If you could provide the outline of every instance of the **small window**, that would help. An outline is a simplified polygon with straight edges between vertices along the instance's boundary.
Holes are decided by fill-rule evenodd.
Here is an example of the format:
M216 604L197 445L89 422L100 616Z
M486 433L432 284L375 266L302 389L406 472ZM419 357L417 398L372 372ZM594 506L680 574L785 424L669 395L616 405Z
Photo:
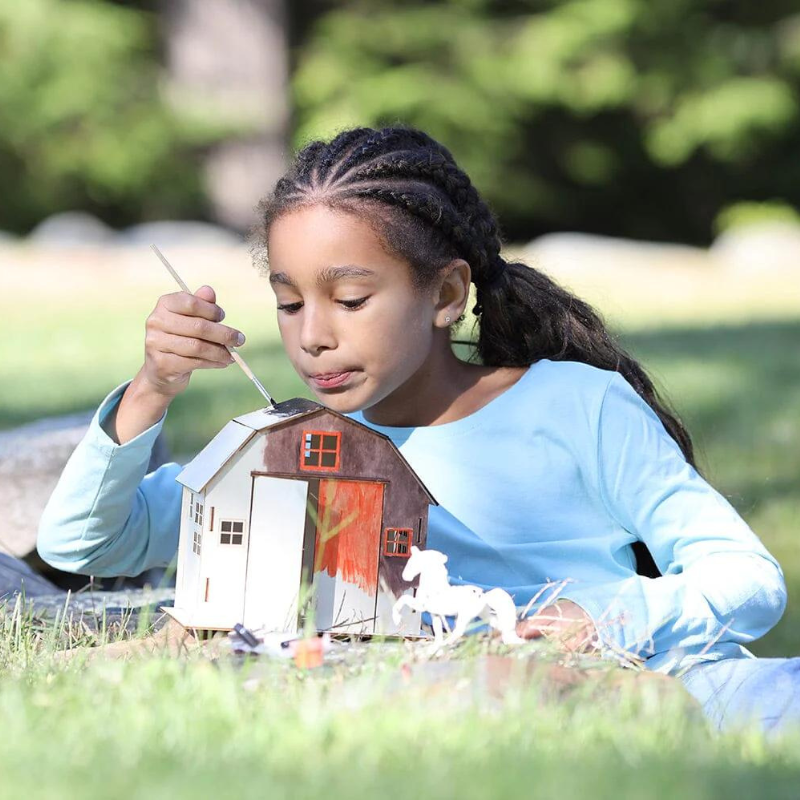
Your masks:
M194 497L193 493L190 493L189 514L189 518L191 519L193 515L194 507Z
M300 463L301 469L306 470L334 471L339 468L340 454L341 432L309 431L303 431L301 444Z
M390 556L398 556L409 557L411 554L411 546L413 530L409 528L386 528L384 536L384 554Z
M244 522L232 520L221 520L220 525L220 544L225 545L243 545Z
M202 504L195 500L194 518L196 523L202 528L203 522L203 512L204 508Z
M199 555L201 554L202 536L202 531L195 530L193 536L193 552Z

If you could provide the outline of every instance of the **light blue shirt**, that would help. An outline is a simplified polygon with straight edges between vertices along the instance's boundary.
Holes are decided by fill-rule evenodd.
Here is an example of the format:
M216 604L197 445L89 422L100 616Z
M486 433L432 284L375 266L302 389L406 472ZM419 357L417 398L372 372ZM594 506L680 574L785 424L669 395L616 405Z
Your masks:
M543 359L530 367L515 384L468 417L440 425L404 428L369 424L358 411L347 416L390 437L440 504L430 507L428 547L446 552L451 582L506 589L520 609L544 589L539 600L567 598L581 606L594 620L605 655L641 658L649 669L672 673L699 661L753 656L743 645L760 637L778 622L786 606L786 588L781 567L729 502L691 467L654 412L620 374L575 362ZM86 435L69 460L41 520L38 549L43 559L59 569L101 576L135 574L173 561L177 550L182 487L174 479L183 467L171 462L145 475L152 446L167 415L134 439L119 446L103 431L102 423L124 393L127 382L110 393L97 410ZM646 544L664 576L654 579L636 575L632 543L638 539Z

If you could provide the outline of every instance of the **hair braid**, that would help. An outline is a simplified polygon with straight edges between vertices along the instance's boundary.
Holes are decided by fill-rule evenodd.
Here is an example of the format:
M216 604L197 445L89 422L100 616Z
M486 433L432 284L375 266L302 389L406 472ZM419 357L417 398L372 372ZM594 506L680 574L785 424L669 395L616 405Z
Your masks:
M314 160L314 167L315 183L321 183L331 179L343 156L350 152L360 141L373 135L373 129L367 128L356 128L342 132L328 144L323 143L323 148L312 152L309 157ZM314 142L304 148L302 153L315 146L318 142Z

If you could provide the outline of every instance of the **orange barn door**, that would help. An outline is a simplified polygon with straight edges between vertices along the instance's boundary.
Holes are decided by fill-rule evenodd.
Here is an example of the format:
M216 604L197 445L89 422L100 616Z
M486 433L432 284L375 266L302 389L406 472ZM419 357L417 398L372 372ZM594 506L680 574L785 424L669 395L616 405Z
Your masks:
M319 486L319 501L317 511L312 585L314 589L316 626L321 629L331 628L349 632L373 632L377 590L384 485L380 483L321 479Z

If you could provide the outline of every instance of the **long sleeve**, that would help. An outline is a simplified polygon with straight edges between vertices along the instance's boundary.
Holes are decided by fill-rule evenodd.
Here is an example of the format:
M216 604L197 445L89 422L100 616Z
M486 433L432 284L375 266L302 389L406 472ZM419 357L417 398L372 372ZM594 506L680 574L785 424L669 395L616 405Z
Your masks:
M569 583L562 596L580 605L595 621L602 644L615 651L622 650L653 662L649 668L672 670L702 658L702 651L713 643L715 654L748 655L740 645L756 640L776 624L786 607L786 588L781 567L733 507L689 465L655 413L620 374L615 374L606 388L597 421L597 458L592 479L609 514L617 523L648 546L663 576L655 579L634 575L613 583Z
M150 473L146 472L154 442L163 425L166 414L154 425L123 445L115 443L104 430L103 422L119 401L129 381L111 391L94 414L87 432L70 457L46 506L39 525L37 549L44 561L63 571L100 576L137 575L149 568L170 564L177 551L182 487L174 479L183 467L176 463L167 463Z

